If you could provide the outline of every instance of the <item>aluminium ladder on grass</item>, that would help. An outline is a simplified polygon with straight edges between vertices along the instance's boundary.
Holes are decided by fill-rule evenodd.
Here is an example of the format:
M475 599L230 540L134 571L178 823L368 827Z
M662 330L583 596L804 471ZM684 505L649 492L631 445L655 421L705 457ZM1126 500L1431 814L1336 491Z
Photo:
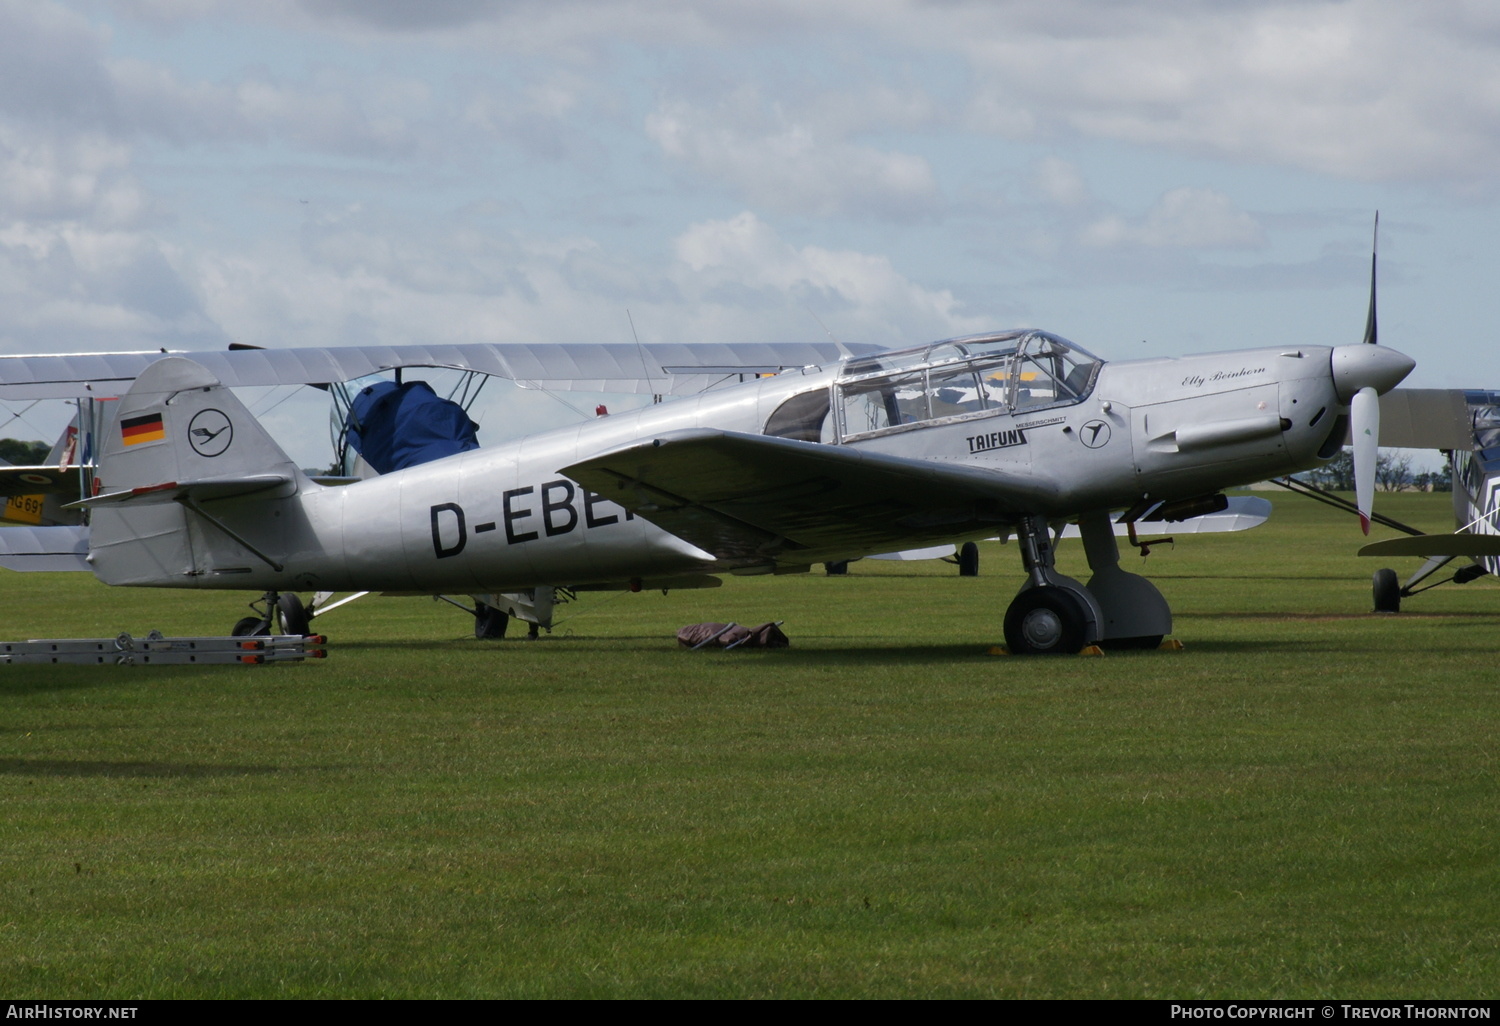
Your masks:
M238 664L252 665L326 657L326 636L316 635L166 637L154 630L144 638L135 638L126 632L111 638L36 639L21 642L0 642L0 664L44 664L55 663L111 665Z

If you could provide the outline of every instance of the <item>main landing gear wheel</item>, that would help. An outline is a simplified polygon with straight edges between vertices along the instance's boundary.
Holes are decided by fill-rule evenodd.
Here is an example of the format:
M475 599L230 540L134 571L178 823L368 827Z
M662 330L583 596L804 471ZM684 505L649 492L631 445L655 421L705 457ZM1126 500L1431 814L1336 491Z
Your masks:
M1399 578L1393 569L1380 569L1374 573L1372 584L1374 612L1399 613L1401 599Z
M475 639L499 640L504 638L508 627L509 615L503 611L477 601L475 611Z
M1004 636L1010 653L1032 655L1075 654L1082 650L1085 640L1089 613L1080 599L1067 589L1055 586L1027 588L1015 597L1007 611L1004 622Z
M310 633L311 617L298 596L292 593L284 593L279 596L276 605L280 615L283 634L305 636Z
M975 577L979 575L979 552L977 544L973 542L966 542L960 548L958 554L959 577Z

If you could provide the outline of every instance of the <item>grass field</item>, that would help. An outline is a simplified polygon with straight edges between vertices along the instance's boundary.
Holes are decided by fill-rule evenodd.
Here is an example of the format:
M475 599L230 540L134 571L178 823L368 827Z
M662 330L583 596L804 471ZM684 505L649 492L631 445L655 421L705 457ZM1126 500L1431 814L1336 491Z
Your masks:
M18 997L963 997L1473 997L1493 995L1500 978L1497 765L1500 590L1492 578L1414 598L1399 617L1369 615L1371 561L1353 557L1361 538L1352 519L1291 495L1277 495L1273 522L1240 536L1188 537L1143 564L1173 605L1185 651L1042 660L984 656L1021 576L1014 546L984 545L982 577L960 580L946 564L853 563L850 576L731 580L718 592L583 597L541 642L476 643L462 614L429 600L369 598L318 621L331 639L327 661L255 668L4 667L0 677L0 995ZM82 575L6 575L6 638L225 631L249 596L105 589ZM793 648L771 652L679 652L671 636L685 622L784 619ZM1452 530L1446 496L1380 496L1379 508L1430 530ZM1063 544L1063 570L1083 575L1078 543Z

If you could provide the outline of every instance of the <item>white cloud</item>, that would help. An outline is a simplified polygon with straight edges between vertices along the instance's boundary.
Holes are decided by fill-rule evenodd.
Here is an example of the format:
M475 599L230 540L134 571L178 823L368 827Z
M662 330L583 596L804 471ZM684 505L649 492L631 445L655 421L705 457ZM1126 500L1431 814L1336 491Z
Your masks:
M1209 249L1250 248L1265 245L1265 231L1251 216L1237 209L1228 197L1211 189L1183 187L1165 193L1143 218L1133 223L1117 215L1110 215L1091 224L1080 234L1084 245L1101 248L1135 245L1158 248Z
M1016 138L1068 133L1286 166L1360 180L1439 180L1460 183L1491 177L1488 169L1500 155L1500 65L1493 60L1496 36L1493 14L1479 24L1473 9L1456 3L1408 4L1387 0L1337 2L1138 6L1069 2L984 8L962 5L949 12L943 41L927 36L928 46L957 46L982 80L971 106L972 124Z
M1034 169L1035 183L1040 192L1050 201L1058 206L1066 208L1079 207L1089 202L1090 194L1082 175L1075 164L1050 155L1039 162Z
M646 119L646 133L667 155L710 177L732 186L754 206L823 217L868 213L898 218L915 216L935 209L938 188L928 161L914 154L865 146L818 132L813 125L791 119L775 104L767 111L752 92L743 90L710 110L679 101L663 104Z
M819 87L815 95L796 96L796 114L762 117L760 124L727 117L711 95L693 94L691 109L668 100L653 119L653 137L676 158L735 186L762 207L767 193L784 193L798 210L830 210L828 186L796 188L775 161L793 157L816 183L828 181L822 156L852 159L852 189L920 200L932 177L919 155L850 142L849 132L953 122L961 112L969 128L1013 138L1088 137L1283 166L1367 181L1432 181L1471 187L1489 181L1500 152L1500 15L1478 0L1327 0L1209 3L1079 0L1017 0L1008 3L833 0L817 4L772 0L696 4L678 0L402 3L361 0L262 0L253 6L200 0L113 0L116 11L154 25L241 21L357 45L417 44L452 51L538 59L594 75L627 46L661 59L667 77L680 57L736 62L774 88L776 63L818 46L837 68L835 80L858 79L858 89ZM889 66L916 60L953 68L971 79L945 110L915 89L894 86ZM54 61L37 66L52 103L89 103L106 94L71 62ZM72 15L51 17L48 39L71 39L75 49L101 46L102 35ZM842 133L821 118L841 106ZM684 95L680 83L662 81L663 96ZM776 185L754 191L755 181L768 172Z
M836 318L854 337L864 341L915 342L993 327L965 312L950 290L925 288L900 274L886 256L814 246L794 247L783 240L776 231L749 211L728 219L695 224L675 240L679 285L689 298L700 297L717 310L693 315L711 321L725 321L744 316L733 307L747 304L746 296L760 294L777 312L802 307Z
M0 217L36 219L43 221L89 217L97 224L115 226L136 221L147 203L137 183L128 176L129 154L127 148L95 133L56 135L0 123Z

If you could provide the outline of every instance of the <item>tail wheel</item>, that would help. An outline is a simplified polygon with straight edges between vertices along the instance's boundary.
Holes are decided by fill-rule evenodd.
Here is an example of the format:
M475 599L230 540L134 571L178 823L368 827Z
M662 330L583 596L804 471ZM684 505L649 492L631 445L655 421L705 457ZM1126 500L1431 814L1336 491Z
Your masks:
M975 577L979 575L979 552L977 544L973 542L966 542L960 548L958 554L959 577Z
M1372 583L1374 612L1396 613L1400 611L1401 596L1399 578L1393 569L1381 569L1374 573Z
M282 593L276 603L279 612L283 633L304 636L310 633L311 617L298 596L292 593Z
M1012 602L1005 616L1004 631L1007 647L1011 653L1033 655L1076 654L1083 648L1087 634L1088 612L1081 599L1065 588L1053 586L1024 589Z

